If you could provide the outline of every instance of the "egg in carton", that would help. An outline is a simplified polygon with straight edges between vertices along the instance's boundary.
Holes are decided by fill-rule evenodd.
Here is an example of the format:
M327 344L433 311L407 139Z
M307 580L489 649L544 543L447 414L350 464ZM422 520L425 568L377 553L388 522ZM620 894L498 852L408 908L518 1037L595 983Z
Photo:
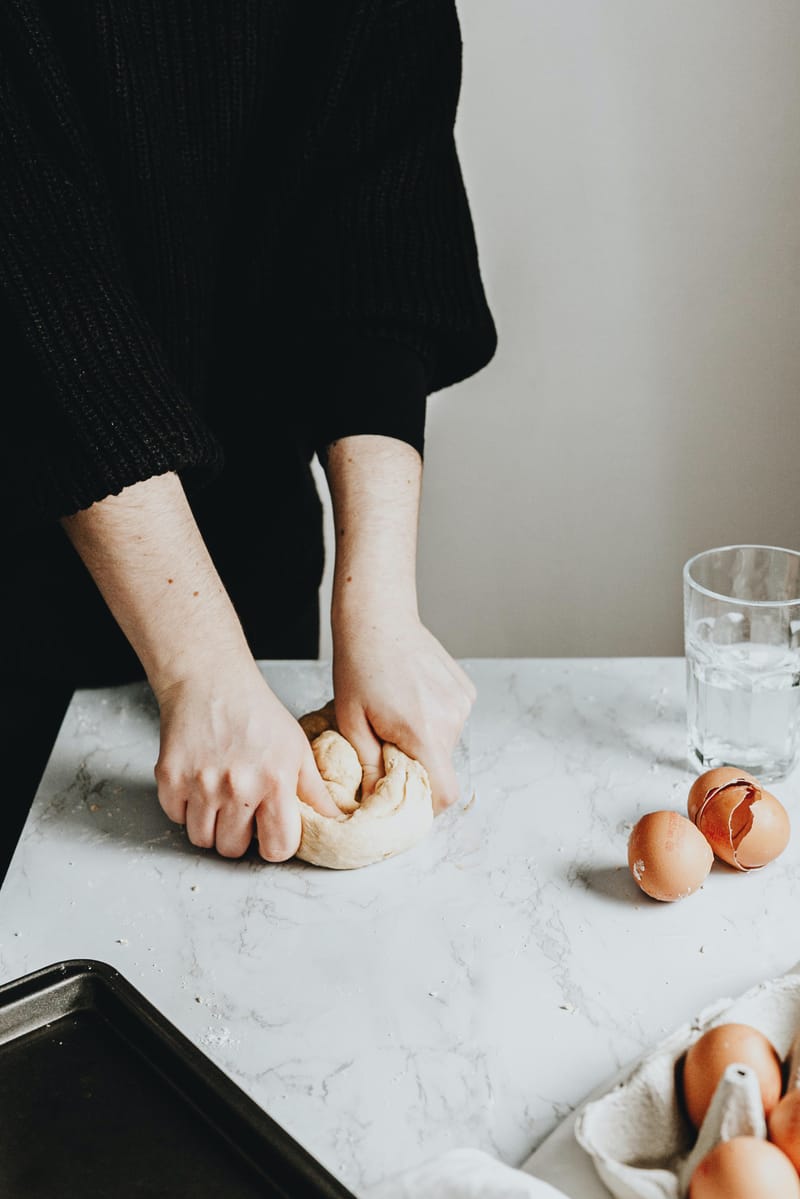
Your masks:
M789 974L757 985L734 1002L724 998L703 1011L692 1023L682 1026L636 1066L628 1077L607 1093L586 1106L576 1122L575 1137L592 1159L597 1175L616 1199L685 1199L693 1170L718 1141L744 1135L765 1138L767 1131L758 1079L747 1066L728 1066L698 1134L685 1114L680 1094L680 1075L686 1052L708 1029L724 1023L750 1024L766 1036L784 1061L791 1052L790 1085L798 1085L800 1072L800 964Z

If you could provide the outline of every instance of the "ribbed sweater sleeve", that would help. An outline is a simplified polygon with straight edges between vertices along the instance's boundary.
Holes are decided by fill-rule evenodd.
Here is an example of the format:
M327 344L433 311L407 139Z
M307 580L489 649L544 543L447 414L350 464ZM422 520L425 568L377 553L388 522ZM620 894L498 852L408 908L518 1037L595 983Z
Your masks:
M3 456L2 501L23 514L22 523L46 521L76 511L139 480L171 470L215 470L220 449L171 374L156 336L142 313L127 277L102 176L46 30L38 20L36 6L21 0L6 0L0 8L0 307L12 325L3 334L22 343L17 359L28 359L31 377L16 381L18 407Z
M321 108L323 123L312 135L307 157L314 165L297 206L298 234L292 245L293 293L297 323L303 331L299 352L310 378L312 441L322 457L329 442L351 433L382 433L408 441L422 452L426 396L474 373L492 358L497 338L483 289L472 222L453 134L461 81L461 37L454 0L390 0L375 6L375 18L360 31L362 41L348 74L348 47L340 55L340 69Z

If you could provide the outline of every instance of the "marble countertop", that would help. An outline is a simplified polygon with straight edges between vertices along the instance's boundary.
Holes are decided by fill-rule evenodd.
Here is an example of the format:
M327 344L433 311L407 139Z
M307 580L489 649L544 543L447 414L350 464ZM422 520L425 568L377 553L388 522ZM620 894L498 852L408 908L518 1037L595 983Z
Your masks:
M75 694L0 896L0 982L68 957L93 957L114 966L360 1198L387 1176L454 1146L475 1145L517 1165L590 1091L712 1000L789 969L800 956L798 924L800 836L771 867L742 877L717 865L700 893L677 905L658 905L637 892L624 865L628 828L647 809L683 806L692 775L685 758L683 661L676 659L466 661L480 692L461 760L466 800L438 820L428 841L410 853L358 872L326 872L295 861L275 867L253 857L234 863L195 849L158 808L152 774L157 747L156 706L143 686ZM263 667L271 685L297 715L326 701L331 689L325 663L283 663ZM773 788L795 815L800 804L800 774Z

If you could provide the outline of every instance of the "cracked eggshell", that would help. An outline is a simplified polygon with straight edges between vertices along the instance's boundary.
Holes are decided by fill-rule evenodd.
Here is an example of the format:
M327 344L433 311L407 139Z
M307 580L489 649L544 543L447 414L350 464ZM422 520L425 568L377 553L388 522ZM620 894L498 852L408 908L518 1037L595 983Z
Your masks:
M735 853L739 862L747 869L757 868L777 858L786 848L789 842L791 830L790 821L787 811L777 798L772 793L762 790L761 797L751 805L752 822L750 827L739 843Z
M632 829L628 845L628 864L634 879L640 889L653 898L665 902L671 902L689 895L700 887L711 869L713 854L707 840L688 819L673 811L657 811L643 816Z
M697 814L696 823L718 857L738 870L745 871L763 866L778 857L787 846L790 835L790 824L787 812L775 796L756 785L731 783L710 794Z
M755 777L746 772L733 767L719 767L707 771L700 775L692 785L688 798L688 813L691 821L697 824L697 817L706 800L721 788L735 784L740 784L761 787Z

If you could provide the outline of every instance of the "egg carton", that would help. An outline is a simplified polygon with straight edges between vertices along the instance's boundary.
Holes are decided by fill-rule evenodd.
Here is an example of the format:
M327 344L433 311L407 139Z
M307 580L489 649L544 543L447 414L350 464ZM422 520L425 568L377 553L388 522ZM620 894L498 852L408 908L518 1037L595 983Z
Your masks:
M730 1022L748 1024L759 1030L771 1041L783 1061L787 1058L800 1031L800 965L784 976L759 984L734 1001L725 998L709 1006L692 1022L677 1029L655 1051L639 1062L630 1075L606 1094L586 1105L575 1125L575 1138L592 1160L599 1178L616 1199L685 1199L692 1169L717 1140L736 1135L767 1135L757 1080L749 1069L729 1067L699 1136L683 1112L678 1093L679 1066L687 1049L712 1026Z

